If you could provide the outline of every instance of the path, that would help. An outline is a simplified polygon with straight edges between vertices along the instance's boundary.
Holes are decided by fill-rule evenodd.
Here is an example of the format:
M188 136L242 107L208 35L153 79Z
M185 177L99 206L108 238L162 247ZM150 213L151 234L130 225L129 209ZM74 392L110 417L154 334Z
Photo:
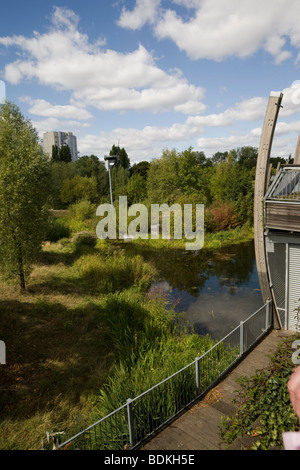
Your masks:
M201 400L159 433L143 446L142 449L147 450L225 450L225 446L220 445L219 440L219 426L222 416L232 414L235 410L232 400L234 396L234 391L239 387L235 380L241 376L250 376L255 375L256 370L261 369L268 366L270 360L268 356L272 356L276 349L279 342L285 337L294 335L296 333L282 330L272 330L264 340L260 343L215 387ZM238 439L228 448L232 450L239 450L247 447L251 442L251 436L242 439Z

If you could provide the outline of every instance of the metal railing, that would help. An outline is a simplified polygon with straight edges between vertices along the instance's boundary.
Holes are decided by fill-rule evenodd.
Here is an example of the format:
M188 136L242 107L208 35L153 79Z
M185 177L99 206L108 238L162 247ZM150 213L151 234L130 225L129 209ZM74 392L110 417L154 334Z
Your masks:
M138 396L133 399L128 398L127 403L69 439L59 445L57 449L104 450L117 450L134 449L195 401L205 395L235 363L253 347L272 327L272 301L270 300L263 306L249 317L200 357L196 357L194 361Z

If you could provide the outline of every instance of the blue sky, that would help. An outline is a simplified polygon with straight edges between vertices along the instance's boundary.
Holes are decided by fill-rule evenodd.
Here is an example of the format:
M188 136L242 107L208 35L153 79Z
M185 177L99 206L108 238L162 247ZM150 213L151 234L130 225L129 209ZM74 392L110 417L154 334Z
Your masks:
M25 116L31 119L40 136L49 130L72 131L77 137L80 155L96 154L101 160L115 144L126 149L132 163L159 157L165 148L174 148L180 151L191 146L211 157L214 153L248 145L259 146L261 129L270 92L282 92L284 96L273 144L272 155L287 157L294 153L300 128L300 37L299 18L300 8L298 0L251 0L119 0L68 0L62 1L12 0L2 4L0 18L0 79L5 82L7 99L17 104Z

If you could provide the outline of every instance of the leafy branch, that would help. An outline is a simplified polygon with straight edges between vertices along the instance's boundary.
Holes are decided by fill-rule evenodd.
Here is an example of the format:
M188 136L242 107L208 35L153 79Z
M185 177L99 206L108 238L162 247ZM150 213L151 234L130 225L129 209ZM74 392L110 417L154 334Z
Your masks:
M295 366L292 361L292 345L294 338L288 338L280 343L276 352L271 359L270 368L256 371L256 375L249 378L244 376L238 379L239 388L236 392L236 397L232 400L236 407L235 413L231 416L227 416L222 419L219 430L219 434L222 442L229 445L238 437L249 435L258 438L250 450L267 450L275 447L283 448L282 433L288 431L300 431L300 423L291 405L287 387L287 383L292 373Z

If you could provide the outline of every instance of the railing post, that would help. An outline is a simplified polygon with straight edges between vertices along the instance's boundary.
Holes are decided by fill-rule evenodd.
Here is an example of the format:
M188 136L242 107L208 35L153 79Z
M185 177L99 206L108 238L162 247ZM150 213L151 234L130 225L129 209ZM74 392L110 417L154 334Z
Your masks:
M267 299L266 310L265 327L266 331L268 328L269 321L270 309L270 300L269 298Z
M132 403L132 399L128 398L130 399L127 399L127 407L128 425L129 431L130 447L132 448L134 444L134 431L133 414Z
M242 320L240 323L240 355L242 355L244 351L244 323Z
M200 383L199 366L199 357L196 357L195 360L195 373L196 387L197 393L199 396L200 392Z

